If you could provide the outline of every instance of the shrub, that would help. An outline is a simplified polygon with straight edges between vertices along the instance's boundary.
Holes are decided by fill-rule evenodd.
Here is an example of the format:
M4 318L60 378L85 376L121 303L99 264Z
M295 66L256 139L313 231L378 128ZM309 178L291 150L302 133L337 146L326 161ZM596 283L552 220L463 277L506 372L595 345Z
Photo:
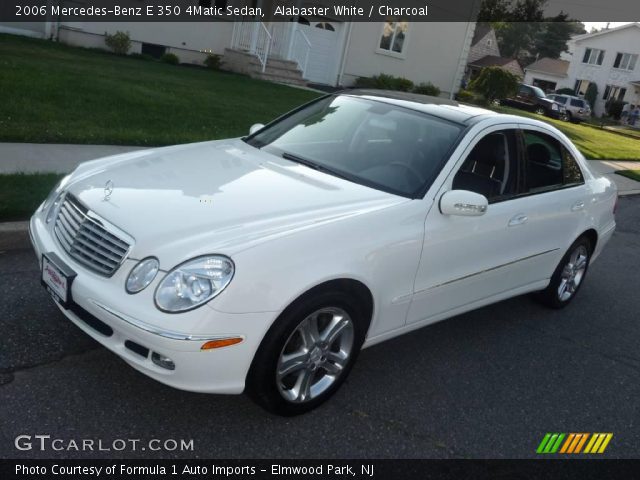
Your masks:
M441 92L440 88L434 85L430 82L425 83L421 83L414 88L412 92L425 95L435 96L439 96Z
M115 53L121 55L126 55L131 47L131 40L128 32L117 31L115 34L109 34L105 31L105 44Z
M204 63L207 68L214 70L219 70L221 65L221 56L216 54L209 54L205 60Z
M474 95L471 91L463 89L460 89L456 95L456 100L463 102L469 102L473 101L474 97Z
M590 104L592 112L594 109L594 105L597 98L598 90L596 83L590 82L585 93L585 100Z
M617 120L620 120L623 107L627 102L620 100L613 99L606 102L606 111L609 116Z
M359 77L356 81L356 86L360 88L373 88L387 90L405 91L406 92L413 90L414 85L413 82L402 77L396 77L386 74L380 74L371 78L363 77Z
M160 59L162 62L173 65L178 65L179 61L179 57L175 54L171 53L164 53Z
M498 67L486 67L481 72L470 84L469 87L472 90L482 94L487 102L492 102L493 100L506 98L515 92L519 84L519 78L515 75Z

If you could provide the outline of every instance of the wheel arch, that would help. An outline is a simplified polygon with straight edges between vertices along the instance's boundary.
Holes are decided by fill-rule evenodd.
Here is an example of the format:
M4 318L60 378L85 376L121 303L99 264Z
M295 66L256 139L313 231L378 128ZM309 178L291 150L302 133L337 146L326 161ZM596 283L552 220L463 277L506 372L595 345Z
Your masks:
M582 233L578 238L585 237L589 240L590 244L591 250L590 254L594 254L593 253L596 249L597 244L598 240L598 235L597 231L593 228L590 228Z

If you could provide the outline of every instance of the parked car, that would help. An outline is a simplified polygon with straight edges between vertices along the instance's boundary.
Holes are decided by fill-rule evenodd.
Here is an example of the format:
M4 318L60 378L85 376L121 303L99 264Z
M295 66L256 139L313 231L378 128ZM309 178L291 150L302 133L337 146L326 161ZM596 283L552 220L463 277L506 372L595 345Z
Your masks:
M579 97L561 94L551 94L546 97L562 105L566 110L566 120L578 123L585 121L591 118L591 108L588 102L582 98Z
M319 98L266 125L254 125L248 137L137 151L83 163L56 186L30 220L30 236L41 267L41 280L64 315L78 327L141 372L168 385L188 391L237 394L244 391L269 411L288 416L305 412L327 400L345 380L361 349L464 312L531 291L550 307L563 308L575 298L592 261L596 259L614 232L615 187L611 180L595 174L570 140L554 127L535 120L496 113L443 99L412 94L355 90Z
M501 101L502 104L522 109L531 111L538 114L560 119L566 119L566 109L561 104L546 96L543 90L536 86L521 84L518 89L516 94L512 97L507 98Z

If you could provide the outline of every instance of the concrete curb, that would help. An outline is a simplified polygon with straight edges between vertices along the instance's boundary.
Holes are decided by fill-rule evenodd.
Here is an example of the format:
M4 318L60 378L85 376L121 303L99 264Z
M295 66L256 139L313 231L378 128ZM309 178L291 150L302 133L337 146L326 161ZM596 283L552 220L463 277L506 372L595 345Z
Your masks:
M27 221L20 221L16 222L0 222L0 251L19 249L23 248L27 248L31 245L28 232L29 222Z

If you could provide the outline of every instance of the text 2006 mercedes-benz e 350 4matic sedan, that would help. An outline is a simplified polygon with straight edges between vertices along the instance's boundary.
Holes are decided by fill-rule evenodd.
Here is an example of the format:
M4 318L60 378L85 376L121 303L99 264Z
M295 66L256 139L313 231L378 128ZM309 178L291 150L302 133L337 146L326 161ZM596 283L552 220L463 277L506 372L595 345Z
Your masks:
M507 116L437 98L415 95L356 90L322 97L266 125L254 125L248 137L139 151L83 163L60 182L30 220L31 238L42 267L42 281L63 313L77 326L144 374L170 386L196 392L237 393L245 392L270 411L288 416L317 407L337 390L351 369L360 349L460 313L531 291L547 306L565 307L577 293L588 269L612 235L617 194L613 182L593 174L579 151L562 133L545 123L515 116Z

